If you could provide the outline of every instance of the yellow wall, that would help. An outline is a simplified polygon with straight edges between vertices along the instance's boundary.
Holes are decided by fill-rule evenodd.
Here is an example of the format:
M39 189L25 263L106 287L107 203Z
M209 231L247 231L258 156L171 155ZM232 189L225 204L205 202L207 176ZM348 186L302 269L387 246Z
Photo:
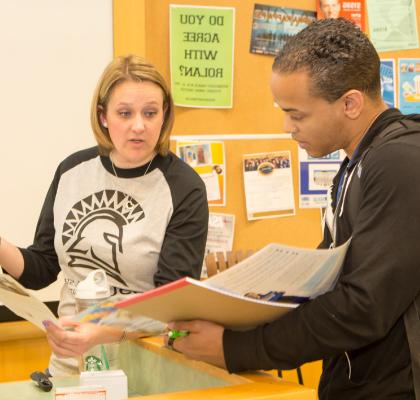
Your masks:
M114 55L117 56L132 53L142 56L146 56L146 30L145 32L146 23L145 4L146 0L113 0L113 21L114 43Z
M197 109L176 107L176 116L173 135L206 134L283 133L282 113L273 106L273 99L268 85L273 57L250 54L249 49L254 1L246 0L217 0L213 1L193 0L186 2L182 0L137 1L114 0L114 11L118 17L114 23L114 41L115 55L134 53L144 56L157 66L169 83L169 4L209 5L216 6L231 6L236 8L233 109ZM295 203L298 204L297 146L290 140L234 140L225 142L227 165L227 188L226 207L211 207L211 211L236 214L234 249L258 249L271 242L277 242L308 247L315 247L321 238L320 213L317 209L296 209L296 216L254 221L247 221L243 187L242 166L242 154L280 150L291 150L294 170ZM304 9L315 9L315 0L297 0L281 1L270 1L272 5L294 6ZM146 34L145 44L138 36L141 24Z

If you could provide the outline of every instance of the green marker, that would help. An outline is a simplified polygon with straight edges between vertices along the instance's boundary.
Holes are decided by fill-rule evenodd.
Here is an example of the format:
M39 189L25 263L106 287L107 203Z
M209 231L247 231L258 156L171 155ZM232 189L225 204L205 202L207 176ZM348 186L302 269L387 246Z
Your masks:
M184 337L189 335L189 332L187 331L174 330L170 330L168 333L168 338L175 339L180 337Z

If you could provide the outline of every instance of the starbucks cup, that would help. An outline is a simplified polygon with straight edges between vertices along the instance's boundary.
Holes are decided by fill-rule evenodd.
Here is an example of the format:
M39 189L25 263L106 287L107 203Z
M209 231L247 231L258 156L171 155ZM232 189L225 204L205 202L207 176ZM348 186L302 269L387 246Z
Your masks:
M76 308L77 312L84 311L89 307L107 300L111 295L110 289L105 271L99 269L90 272L85 279L77 284L75 292ZM83 354L79 363L79 368L80 372L85 371L98 371L118 368L118 343L107 343L96 345Z

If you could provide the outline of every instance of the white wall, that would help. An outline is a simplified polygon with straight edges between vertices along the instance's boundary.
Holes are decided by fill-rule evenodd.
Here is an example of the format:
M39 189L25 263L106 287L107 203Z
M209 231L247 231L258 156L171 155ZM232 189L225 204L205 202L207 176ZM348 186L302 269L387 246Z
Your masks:
M20 246L26 246L31 243L42 203L58 163L70 153L95 144L91 131L89 119L91 97L97 80L104 67L112 58L112 0L0 0L0 235ZM58 299L57 285L51 285L55 287L38 292L43 300Z

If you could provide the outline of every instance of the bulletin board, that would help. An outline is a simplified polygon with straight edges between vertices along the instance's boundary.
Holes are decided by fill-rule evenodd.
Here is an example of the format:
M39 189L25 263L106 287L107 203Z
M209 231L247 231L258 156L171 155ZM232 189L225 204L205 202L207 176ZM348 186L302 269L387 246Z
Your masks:
M197 6L234 7L236 16L235 31L233 109L204 109L176 107L175 113L176 119L172 136L199 135L213 135L216 141L219 135L230 135L253 134L253 139L235 140L225 140L225 148L227 164L226 199L226 207L209 207L212 212L230 213L236 215L234 249L257 249L271 242L279 242L296 246L315 247L321 239L321 222L319 209L298 209L299 186L297 145L290 139L260 139L258 135L283 133L283 113L273 106L273 99L269 87L273 56L253 54L249 52L252 24L253 10L256 2L249 0L170 0L151 1L127 0L114 0L114 50L116 55L135 53L145 57L155 64L169 83L170 79L169 44L169 4ZM288 149L291 153L294 185L296 212L294 216L252 221L247 221L246 214L242 165L242 154L268 152ZM257 2L278 7L287 7L316 11L316 0L271 0ZM380 53L381 58L414 57L418 56L418 50ZM417 7L417 20L420 21L420 7ZM170 147L175 150L175 144L173 140ZM133 43L133 37L139 38Z
M250 153L264 153L281 150L289 150L291 154L291 159L293 167L293 177L295 189L295 204L298 205L297 145L290 139L243 139L241 140L225 140L226 166L227 177L226 184L226 207L210 207L210 211L234 214L236 218L235 225L235 236L233 245L234 249L258 249L271 242L284 243L297 246L310 247L316 246L321 236L320 209L302 209L296 208L296 215L292 216L248 221L246 215L242 155Z

